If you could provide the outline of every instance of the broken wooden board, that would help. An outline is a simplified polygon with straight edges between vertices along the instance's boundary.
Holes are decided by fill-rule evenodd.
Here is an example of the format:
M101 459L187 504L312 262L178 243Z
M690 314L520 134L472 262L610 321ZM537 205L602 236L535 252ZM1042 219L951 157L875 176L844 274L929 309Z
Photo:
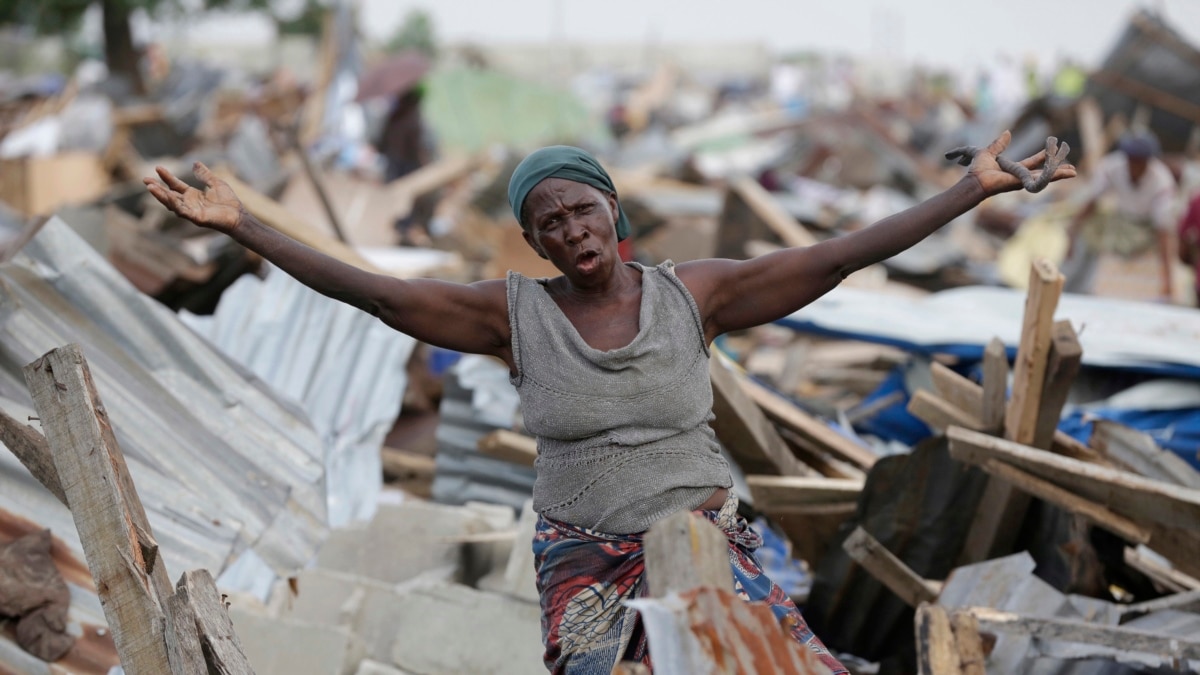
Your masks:
M948 432L951 456L960 461L980 465L989 460L999 460L1017 467L1134 520L1190 530L1200 530L1200 491L1146 478L1122 471L1084 462L962 428L952 427Z
M1200 659L1200 641L1168 635L1164 635L1118 626L1112 626L1067 619L1026 616L985 607L971 607L964 610L975 616L983 632L1001 632L1034 636L1043 641L1061 641L1095 645L1127 652L1140 652L1182 659Z
M25 367L25 376L36 406L82 544L113 639L126 672L132 675L157 675L170 672L163 622L165 602L172 592L147 519L79 345L70 345L51 351Z
M1050 448L1072 385L1080 368L1082 357L1082 350L1076 333L1070 322L1065 320L1053 323L1050 347L1033 436L1028 444L1040 448Z
M918 418L937 433L943 433L951 426L958 426L978 430L983 430L983 424L976 416L927 390L919 389L912 395L907 406L907 412Z
M991 432L1000 432L1005 426L1009 367L1005 345L999 338L993 338L985 348L983 360L983 372L981 392L981 419L984 429Z
M1167 590L1174 593L1182 593L1196 591L1200 591L1200 581L1190 575L1163 564L1151 556L1144 555L1136 549L1131 547L1125 547L1123 554L1123 559L1126 565L1142 573Z
M708 361L713 394L713 418L711 425L718 438L745 473L778 474L789 476L813 476L817 472L796 458L773 425L762 411L740 386L739 381L744 379L725 366L718 356Z
M22 424L0 409L0 440L18 459L35 478L65 505L67 501L50 448L42 434L31 426Z
M860 495L864 482L860 480L835 479L820 477L772 476L764 475L747 475L746 480L756 509L764 511L775 511L821 504L855 503Z
M935 389L942 399L974 420L982 420L984 404L983 388L940 362L934 361L931 365L930 371Z
M644 538L647 590L652 597L664 597L668 594L704 586L733 590L733 579L726 536L714 525L706 519L687 511L680 511L654 524Z
M486 434L478 439L477 448L485 455L524 466L533 466L537 456L537 439L514 432L501 429Z
M842 435L821 421L802 410L786 399L750 379L742 379L741 384L743 389L770 419L801 437L816 444L830 454L840 459L847 461L860 469L867 470L877 461L878 456L852 439Z
M859 565L907 604L915 608L921 604L935 602L938 594L929 582L918 575L868 533L860 526L843 542L843 548Z
M815 237L800 225L763 187L750 177L741 177L732 180L726 191L719 218L716 257L738 259L748 258L745 248L746 241L778 239L787 247L808 246L817 243Z
M176 595L183 597L195 616L198 639L202 646L210 672L226 675L254 675L228 614L227 609L211 575L207 570L196 570L183 573L177 585Z
M972 614L957 611L952 614L940 605L925 603L918 607L915 618L915 627L917 652L918 675L985 675L985 659L982 641L978 628L978 622Z

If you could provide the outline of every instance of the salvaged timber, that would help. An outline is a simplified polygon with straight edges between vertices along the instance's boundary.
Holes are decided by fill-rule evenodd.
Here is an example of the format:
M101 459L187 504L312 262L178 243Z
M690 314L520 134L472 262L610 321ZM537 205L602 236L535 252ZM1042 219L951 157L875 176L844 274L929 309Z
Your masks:
M806 247L817 243L816 238L795 220L763 186L751 177L745 176L732 180L731 189L750 209L782 242L787 247Z
M133 675L170 673L163 623L165 601L172 594L164 565L160 565L150 527L79 346L70 345L51 351L25 367L25 377L36 406L97 589L112 636L126 673Z
M167 599L165 611L165 637L172 675L207 675L208 671L204 659L198 631L196 615L186 594L178 593Z
M947 432L951 456L960 461L980 465L989 460L998 460L1024 470L1134 520L1192 531L1200 530L1200 491L1146 478L1111 468L1094 465L965 429L953 427Z
M67 501L50 448L42 434L32 427L21 423L0 409L0 441L8 448L39 482L59 499L66 506Z
M866 447L842 435L819 420L805 412L786 399L752 380L746 378L741 381L742 388L770 419L799 436L814 443L832 455L864 470L869 469L879 458Z
M419 479L428 480L432 479L436 471L436 462L434 458L426 456L414 452L383 446L381 450L382 469L385 475L403 479Z
M647 533L644 541L648 590L653 597L662 597L670 593L705 586L729 590L733 590L733 578L727 550L727 539L721 531L706 519L686 511L681 511L656 523Z
M742 379L722 363L720 358L711 358L709 367L713 393L713 429L719 439L746 473L777 474L788 476L813 476L818 473L797 459L774 426L762 411L740 386L738 380Z
M1190 575L1165 565L1152 557L1141 554L1136 548L1126 547L1123 553L1123 559L1126 565L1142 573L1173 593L1181 593L1195 591L1200 591L1200 580Z
M861 493L864 483L860 480L833 479L820 477L807 477L748 475L746 481L752 495L755 508L764 511L772 511L785 510L789 508L823 504L855 503Z
M1053 453L1082 461L1118 469L1118 464L1107 457L1060 430L1056 430L1050 448Z
M985 675L984 663L985 659L982 642L978 629L978 622L973 615L964 612L949 613L944 607L936 604L924 603L917 608L915 623L918 674L923 675Z
M194 570L182 575L177 585L177 595L184 597L195 615L198 636L210 671L225 675L253 675L253 671L245 655L220 594L210 573L205 570Z
M949 426L959 426L979 430L983 429L982 423L977 417L947 401L927 390L922 389L916 391L911 398L907 407L908 412L919 419L938 433L943 433Z
M1033 436L1029 444L1039 448L1050 448L1072 385L1081 365L1082 351L1076 332L1068 320L1054 322L1051 341Z
M922 603L935 602L938 594L929 582L918 575L900 560L860 526L843 542L843 548L857 563L894 593L907 604L915 608Z
M371 272L384 273L380 269L368 261L353 248L310 225L301 217L294 214L276 201L260 193L238 179L230 171L216 170L215 174L232 188L248 212L264 224L306 245L341 261Z
M1047 259L1037 259L1031 267L1029 288L1024 309L1022 332L1014 369L1012 392L1005 414L1004 438L1027 445L1034 440L1053 332L1053 318L1065 279ZM1028 508L1030 497L1002 481L991 479L977 507L975 518L960 556L961 563L969 563L1008 553L1012 548Z
M865 479L865 472L848 462L834 457L820 448L816 443L801 437L788 429L778 428L779 433L795 457L806 466L811 467L819 474L829 478L861 480Z
M1067 619L1025 616L990 608L972 607L965 610L977 617L981 631L1035 636L1043 642L1062 641L1095 645L1127 652L1140 652L1178 659L1200 659L1200 640L1160 634L1129 628L1091 623Z
M985 349L983 359L983 372L981 394L981 419L984 429L990 432L999 432L1004 428L1006 411L1009 368L1005 344L998 338L993 338Z
M477 442L477 447L482 453L495 458L525 466L533 466L537 455L537 446L536 439L512 431L500 429L489 433L481 437Z
M980 465L988 473L999 478L1040 499L1053 504L1065 510L1082 516L1094 524L1104 528L1134 543L1148 543L1151 538L1150 532L1145 528L1105 507L1083 498L1048 481L998 460L987 460Z
M1065 279L1050 262L1040 258L1032 265L1029 292L1027 296L1021 337L1014 369L1013 393L1008 406L1005 430L1005 439L1028 445L1034 442L1042 394L1046 378L1047 364L1053 338L1054 325L1053 318Z
M936 391L946 402L977 420L982 420L983 408L983 388L940 362L931 363L931 374Z

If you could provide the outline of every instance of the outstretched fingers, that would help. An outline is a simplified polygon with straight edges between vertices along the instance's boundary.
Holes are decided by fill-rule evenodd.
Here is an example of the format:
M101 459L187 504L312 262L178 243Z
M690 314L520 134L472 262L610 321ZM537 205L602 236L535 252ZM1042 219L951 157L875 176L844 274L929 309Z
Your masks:
M157 166L155 170L158 175L165 185L173 191L182 195L189 187L187 184L173 174L163 166Z
M205 165L202 162L198 161L194 163L193 168L194 175L202 181L208 186L211 187L220 182L220 179Z

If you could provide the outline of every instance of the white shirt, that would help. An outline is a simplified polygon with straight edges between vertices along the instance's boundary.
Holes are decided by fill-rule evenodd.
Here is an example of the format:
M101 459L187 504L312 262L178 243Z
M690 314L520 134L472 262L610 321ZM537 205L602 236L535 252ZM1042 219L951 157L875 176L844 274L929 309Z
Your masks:
M1092 181L1090 198L1094 200L1107 195L1114 197L1117 212L1132 219L1149 220L1156 230L1170 230L1174 223L1174 203L1176 188L1175 180L1168 167L1158 159L1151 158L1143 175L1136 185L1130 180L1127 156L1119 151L1107 155L1100 161Z

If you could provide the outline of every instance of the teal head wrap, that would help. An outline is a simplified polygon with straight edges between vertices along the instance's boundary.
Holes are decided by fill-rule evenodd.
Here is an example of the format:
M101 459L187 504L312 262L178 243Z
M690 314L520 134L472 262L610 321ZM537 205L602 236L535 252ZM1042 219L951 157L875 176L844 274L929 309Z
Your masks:
M515 169L508 187L508 198L514 214L520 223L523 205L530 192L542 181L548 178L560 178L588 185L615 195L616 191L612 180L596 159L584 150L569 146L549 146L531 153ZM618 215L616 226L618 241L623 240L630 235L630 225L624 212L618 204Z

